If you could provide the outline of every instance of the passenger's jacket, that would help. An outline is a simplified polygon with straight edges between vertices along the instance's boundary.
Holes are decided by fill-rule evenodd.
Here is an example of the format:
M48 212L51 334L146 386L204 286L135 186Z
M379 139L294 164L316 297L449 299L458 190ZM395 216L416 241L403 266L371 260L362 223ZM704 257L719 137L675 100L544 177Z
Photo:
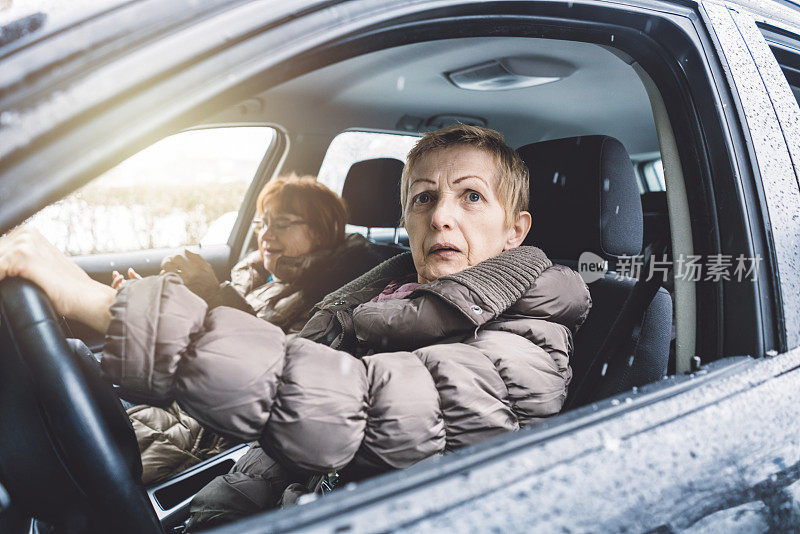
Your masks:
M327 294L376 266L394 252L390 249L372 245L361 235L351 234L336 248L319 250L293 258L279 258L277 278L270 280L259 251L255 251L236 265L231 272L231 281L222 283L217 292L208 296L206 300L209 309L221 306L233 307L273 323L288 333L300 330L314 312L314 306ZM142 480L145 484L152 484L180 472L237 444L240 440L226 438L206 428L175 405L166 409L149 405L141 405L127 410L137 437L143 467Z
M219 306L228 306L251 313L280 327L287 333L299 331L311 317L315 304L319 303L326 295L368 271L397 252L391 248L372 245L361 234L349 234L339 246L331 249L321 249L300 256L279 258L274 279L265 269L259 251L254 251L237 264L231 271L231 281L220 284L219 292L206 299L210 309Z
M572 334L589 314L589 291L577 273L565 267L553 266L539 249L521 246L463 271L421 286L407 299L370 302L389 282L414 271L410 253L392 258L327 298L299 337L287 337L279 328L233 308L219 307L207 312L207 304L185 288L173 273L131 282L123 287L112 307L102 366L126 394L152 404L168 404L175 400L202 424L241 440L258 440L271 456L290 468L316 472L337 471L357 459L378 469L403 468L434 454L469 445L560 411L571 375L568 359L572 349Z
M142 481L146 484L151 484L183 471L200 462L227 450L238 442L223 437L201 426L199 422L186 414L175 403L168 407L162 408L145 405L134 406L127 411L137 438L142 464Z

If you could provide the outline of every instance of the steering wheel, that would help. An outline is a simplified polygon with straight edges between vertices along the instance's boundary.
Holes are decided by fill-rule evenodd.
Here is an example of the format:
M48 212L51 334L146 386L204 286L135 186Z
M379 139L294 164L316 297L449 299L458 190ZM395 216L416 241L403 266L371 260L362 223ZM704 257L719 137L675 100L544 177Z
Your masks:
M83 532L158 533L163 531L141 483L141 461L130 421L110 383L105 380L94 360L73 350L64 335L48 298L38 286L22 278L8 278L0 282L0 437L0 481L7 488L15 513L24 513L53 525L56 531Z

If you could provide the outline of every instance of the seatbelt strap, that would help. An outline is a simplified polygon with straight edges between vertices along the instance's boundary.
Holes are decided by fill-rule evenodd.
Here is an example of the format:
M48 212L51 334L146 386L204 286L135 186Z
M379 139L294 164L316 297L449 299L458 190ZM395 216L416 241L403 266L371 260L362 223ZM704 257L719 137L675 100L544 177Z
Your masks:
M665 236L661 236L654 244L631 292L593 359L585 375L572 394L565 402L565 410L575 406L581 406L594 399L606 376L615 376L614 372L623 365L627 365L639 340L641 319L652 301L662 282L656 275L647 280L647 275L650 271L655 257L664 255L667 249Z

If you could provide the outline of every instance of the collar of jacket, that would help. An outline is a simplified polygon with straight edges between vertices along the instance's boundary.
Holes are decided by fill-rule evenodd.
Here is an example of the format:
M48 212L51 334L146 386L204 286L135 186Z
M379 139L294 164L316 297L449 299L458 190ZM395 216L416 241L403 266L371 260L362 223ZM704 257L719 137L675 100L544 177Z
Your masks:
M449 285L455 283L462 285L475 295L490 312L492 316L497 316L516 302L534 282L543 271L553 264L541 249L531 246L521 246L503 252L472 267L450 275L443 276L432 282L418 287L411 297L425 293L434 293L440 296L445 294ZM411 253L407 252L389 259L326 297L316 308L322 309L337 308L353 308L374 298L392 281L415 272Z
M347 261L351 251L368 247L368 241L361 234L349 234L337 247L320 249L297 257L279 257L274 274L276 278L285 283L303 286L309 281L326 272L341 261Z
M388 259L367 272L328 295L316 307L320 309L337 308L351 308L368 301L377 295L392 281L416 272L410 251L406 252Z
M553 264L540 249L530 246L524 246L511 249L460 272L441 277L435 281L418 287L410 297L433 294L446 301L477 327L495 318L521 298L543 271ZM411 253L407 252L389 259L327 296L315 307L319 310L306 324L298 335L352 353L356 344L352 313L357 306L369 301L383 290L390 282L415 271ZM453 298L456 293L464 293L465 289L469 298ZM480 307L481 313L475 313L475 306Z
M434 293L446 300L451 284L455 283L466 287L483 309L491 312L478 321L474 315L461 310L476 326L485 322L490 318L498 316L519 300L546 268L553 265L541 249L533 246L520 246L503 252L463 271L443 276L432 282L420 286L412 293L411 298L424 293Z

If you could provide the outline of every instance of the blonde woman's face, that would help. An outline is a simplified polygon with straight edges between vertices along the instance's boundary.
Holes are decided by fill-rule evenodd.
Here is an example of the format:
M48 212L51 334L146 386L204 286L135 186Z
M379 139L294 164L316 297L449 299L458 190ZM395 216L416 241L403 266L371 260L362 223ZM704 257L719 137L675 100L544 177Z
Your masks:
M294 257L310 253L314 247L314 239L308 224L299 216L278 211L276 212L267 211L260 220L255 221L258 245L265 267L269 272L274 273L278 258L282 256Z
M404 214L412 255L420 283L427 283L445 275L455 273L495 256L504 250L520 245L530 227L530 215L524 211L509 228L506 221L506 209L496 195L498 171L495 159L491 154L473 147L456 145L448 148L436 150L424 156L415 164L408 177L409 188Z

